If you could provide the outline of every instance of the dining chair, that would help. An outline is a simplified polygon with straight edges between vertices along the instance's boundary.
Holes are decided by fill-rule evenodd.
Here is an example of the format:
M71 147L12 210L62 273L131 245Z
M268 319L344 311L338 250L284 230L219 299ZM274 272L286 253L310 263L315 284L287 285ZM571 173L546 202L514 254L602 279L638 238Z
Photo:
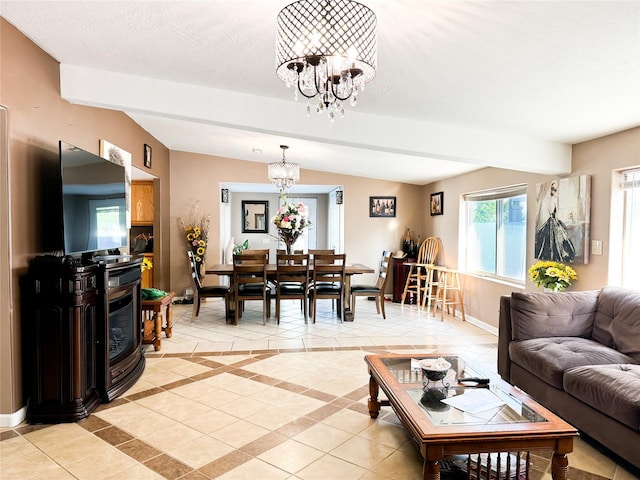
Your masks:
M268 254L264 253L247 253L245 251L241 254L234 254L233 259L233 274L232 278L233 294L233 300L235 308L234 315L234 325L237 325L238 319L242 313L244 302L250 300L259 300L263 302L263 324L266 325L266 321L270 314L271 288L267 280L267 270Z
M277 254L276 287L276 314L277 322L280 323L281 301L284 299L300 299L303 310L305 324L308 323L308 310L307 306L308 300L309 274L309 254Z
M382 256L380 263L377 281L374 285L361 284L351 285L351 310L355 315L356 297L361 296L374 297L376 304L376 309L378 314L382 313L383 319L386 319L384 300L384 293L389 277L389 268L392 252L384 250Z
M310 261L313 265L313 263L315 255L328 255L335 254L335 249L309 249L308 252L310 256ZM335 308L335 300L332 300L332 308ZM313 283L313 279L312 277L311 284L312 285Z
M230 315L230 288L223 285L202 285L197 269L197 266L193 252L188 249L187 254L190 265L190 279L193 292L193 306L191 319L192 323L199 314L202 298L224 298L225 304L225 310L228 319Z
M309 288L309 295L312 308L313 323L316 324L317 308L317 299L331 299L336 301L339 317L344 322L345 281L346 254L314 254L312 265L312 283Z
M410 269L406 281L401 302L403 306L408 294L413 292L416 297L416 305L420 306L421 302L421 296L427 286L430 292L433 286L424 284L427 279L427 265L434 265L440 248L441 243L439 237L429 237L424 240L420 246L416 262L408 264Z

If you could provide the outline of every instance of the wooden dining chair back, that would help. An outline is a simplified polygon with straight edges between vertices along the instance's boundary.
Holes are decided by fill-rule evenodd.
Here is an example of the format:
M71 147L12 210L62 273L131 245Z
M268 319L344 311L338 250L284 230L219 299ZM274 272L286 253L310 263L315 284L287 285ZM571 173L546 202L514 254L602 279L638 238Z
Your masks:
M233 290L233 300L235 308L234 317L234 324L237 325L238 319L242 312L244 301L253 300L258 300L263 302L263 324L266 324L266 320L270 315L271 288L267 280L267 273L268 253L247 253L245 251L241 254L234 254L233 259L233 276L232 280Z
M308 254L309 252L311 262L313 262L316 255L331 255L335 254L335 249L309 249Z
M276 256L286 254L286 249L277 249L276 252ZM296 249L292 251L292 254L304 254L304 250L302 249Z
M277 259L276 282L276 316L278 324L280 320L281 301L287 299L300 299L303 310L305 324L308 323L308 310L307 306L308 302L309 272L309 254L278 254Z
M187 254L189 263L190 275L190 280L193 293L193 304L191 320L193 322L200 312L201 302L203 298L223 298L225 303L225 309L227 316L229 316L230 308L230 291L229 287L222 285L210 285L204 286L201 281L198 273L197 266L193 252L188 249Z
M418 264L435 264L436 259L440 249L441 242L438 237L428 237L421 244L418 256Z
M267 263L269 263L269 253L270 255L269 249L247 249L242 251L239 255L266 255L267 257ZM245 263L252 261L247 259Z
M313 323L316 323L317 309L317 299L331 299L336 301L340 319L344 321L345 281L346 254L314 254L312 265L312 283L309 289L310 302L312 306Z
M351 287L351 310L355 316L356 297L361 296L374 297L376 304L376 309L378 314L382 313L383 319L386 319L384 301L384 294L389 277L389 270L392 252L384 250L383 252L379 267L378 275L376 283L372 285L363 284L353 285Z
M409 272L405 284L405 288L402 297L401 304L404 304L408 294L415 294L417 306L421 304L422 295L425 291L425 282L428 276L427 266L435 263L441 243L438 237L427 237L421 244L419 248L418 256L415 263L409 263ZM429 291L431 291L431 285L429 285Z

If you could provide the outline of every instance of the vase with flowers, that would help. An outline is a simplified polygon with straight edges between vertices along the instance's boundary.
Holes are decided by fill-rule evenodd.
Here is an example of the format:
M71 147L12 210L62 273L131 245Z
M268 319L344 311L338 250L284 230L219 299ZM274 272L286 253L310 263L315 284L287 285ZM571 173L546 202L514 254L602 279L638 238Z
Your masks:
M208 234L210 223L210 215L197 216L197 204L191 220L187 225L180 217L180 223L185 235L185 239L189 248L193 253L197 269L201 278L204 276L203 269L208 243Z
M271 220L276 227L278 232L278 237L285 245L287 254L291 254L293 245L302 234L305 228L308 228L311 223L308 217L308 208L301 202L287 203L283 197L283 203Z
M577 273L573 268L565 264L553 261L539 261L531 266L528 271L530 279L537 287L541 287L548 290L556 292L563 290L570 286L572 281L577 279Z

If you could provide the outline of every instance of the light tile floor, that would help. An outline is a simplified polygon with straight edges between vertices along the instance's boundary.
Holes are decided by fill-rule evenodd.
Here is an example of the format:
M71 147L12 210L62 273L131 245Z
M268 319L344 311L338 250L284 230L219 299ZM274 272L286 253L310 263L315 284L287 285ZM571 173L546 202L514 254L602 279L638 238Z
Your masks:
M212 299L203 304L199 317L191 323L191 305L174 305L174 327L172 339L163 338L160 353L148 346L146 372L126 394L109 404L101 405L90 417L77 423L53 425L25 425L3 429L0 435L0 479L43 479L131 480L162 479L202 480L206 479L401 480L421 478L422 461L420 454L393 412L387 407L377 420L372 420L367 412L368 378L363 355L384 351L413 352L461 352L489 372L495 373L497 337L457 318L435 319L416 307L387 303L387 320L376 314L374 303L359 298L354 322L340 323L327 300L319 310L317 324L304 324L298 300L287 302L279 325L273 318L264 327L261 312L249 301L243 318L237 327L225 323L222 301ZM612 457L579 438L569 459L571 480L611 479L622 480L637 478L638 473L623 469ZM549 456L533 456L532 479L550 479Z

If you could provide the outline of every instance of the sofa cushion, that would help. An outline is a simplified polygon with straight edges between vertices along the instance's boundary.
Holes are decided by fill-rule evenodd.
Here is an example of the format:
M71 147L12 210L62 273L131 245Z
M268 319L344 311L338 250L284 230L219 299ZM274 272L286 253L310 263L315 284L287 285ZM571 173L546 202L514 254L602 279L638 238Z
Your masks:
M581 401L637 431L640 430L640 365L630 364L611 364L609 365L576 367L566 371L564 377L564 388L566 392Z
M511 296L511 312L512 334L514 340L524 340L542 337L553 337L570 336L590 338L598 304L598 291L586 291L548 294L539 292L526 293L514 292Z
M636 363L640 362L640 292L620 287L603 287L598 299L598 306L593 329L592 338L601 343L621 351L634 359Z
M580 366L625 363L634 363L633 359L615 350L602 345L592 340L575 337L554 337L550 338L541 338L511 342L509 346L509 353L512 361L547 383L559 389L563 389L563 373L568 369Z

